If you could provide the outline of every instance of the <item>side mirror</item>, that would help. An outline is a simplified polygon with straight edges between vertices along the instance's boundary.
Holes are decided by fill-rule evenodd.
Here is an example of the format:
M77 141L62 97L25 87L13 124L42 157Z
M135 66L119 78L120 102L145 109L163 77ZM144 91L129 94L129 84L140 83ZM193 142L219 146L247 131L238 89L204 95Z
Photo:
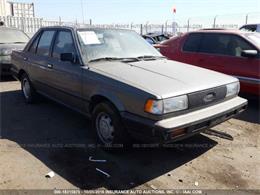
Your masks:
M241 56L243 57L252 58L257 56L258 55L258 51L256 50L244 50L241 52Z
M67 61L73 63L75 63L76 58L74 54L72 53L61 53L60 56L60 60L63 61Z

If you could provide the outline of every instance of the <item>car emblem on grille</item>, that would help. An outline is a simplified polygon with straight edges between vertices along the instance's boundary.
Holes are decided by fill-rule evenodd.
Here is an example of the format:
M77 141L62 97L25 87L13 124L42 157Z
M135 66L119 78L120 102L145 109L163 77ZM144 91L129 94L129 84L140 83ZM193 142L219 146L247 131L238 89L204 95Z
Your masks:
M203 98L203 101L207 103L213 101L215 98L216 94L213 92L208 94Z

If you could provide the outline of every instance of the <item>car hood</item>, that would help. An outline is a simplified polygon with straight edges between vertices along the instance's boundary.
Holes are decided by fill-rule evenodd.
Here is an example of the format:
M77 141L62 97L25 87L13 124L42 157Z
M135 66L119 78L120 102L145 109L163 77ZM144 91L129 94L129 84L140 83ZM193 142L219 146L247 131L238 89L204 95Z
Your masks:
M146 61L142 61L127 63L119 62L115 61L105 62L96 62L91 64L90 69L91 70L133 86L150 93L156 96L158 99L163 98L167 98L171 97L190 93L207 89L212 88L234 82L238 81L236 78L220 73L213 71L174 61L164 59L162 60Z
M21 43L15 44L10 43L6 44L0 44L0 49L4 49L15 50L23 50L26 45L26 43Z

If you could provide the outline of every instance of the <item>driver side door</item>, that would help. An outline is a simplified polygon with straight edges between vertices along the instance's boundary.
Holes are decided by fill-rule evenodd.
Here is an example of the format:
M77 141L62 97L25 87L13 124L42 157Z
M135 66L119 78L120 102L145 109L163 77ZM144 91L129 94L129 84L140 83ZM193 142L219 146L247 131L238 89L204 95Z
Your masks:
M72 32L69 30L59 30L56 34L52 49L50 60L48 63L49 70L49 79L50 77L49 83L52 87L51 95L54 99L61 102L74 109L80 112L84 112L84 101L82 97L82 66L79 62L78 57L78 52L77 52ZM61 54L65 53L69 53L76 57L74 61L61 61Z

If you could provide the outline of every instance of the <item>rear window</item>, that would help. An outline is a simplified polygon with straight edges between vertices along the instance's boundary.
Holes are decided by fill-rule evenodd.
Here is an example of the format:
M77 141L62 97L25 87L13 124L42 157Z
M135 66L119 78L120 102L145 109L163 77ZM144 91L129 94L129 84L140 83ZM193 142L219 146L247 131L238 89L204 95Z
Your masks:
M185 42L183 47L183 51L193 52L197 52L198 51L201 40L201 36L202 38L201 34L197 33L193 33L189 35L188 36L188 37Z

